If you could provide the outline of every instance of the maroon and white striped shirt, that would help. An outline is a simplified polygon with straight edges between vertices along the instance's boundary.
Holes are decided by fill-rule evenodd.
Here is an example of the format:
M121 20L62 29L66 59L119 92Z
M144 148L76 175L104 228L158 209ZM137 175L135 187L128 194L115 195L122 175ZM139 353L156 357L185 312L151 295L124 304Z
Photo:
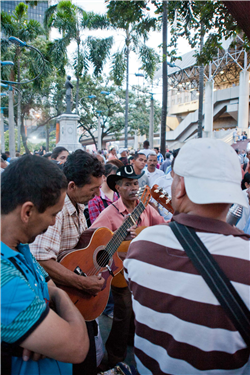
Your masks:
M223 310L215 296L194 267L168 225L164 224L148 228L141 232L139 236L134 239L129 248L127 257L124 263L124 271L131 291L135 316L135 353L139 374L144 375L150 374L157 375L165 374L192 375L200 374L213 375L250 375L249 350L241 336ZM250 236L224 222L185 214L174 215L173 220L194 228L198 235L230 280L248 307L250 307L250 253L249 240Z

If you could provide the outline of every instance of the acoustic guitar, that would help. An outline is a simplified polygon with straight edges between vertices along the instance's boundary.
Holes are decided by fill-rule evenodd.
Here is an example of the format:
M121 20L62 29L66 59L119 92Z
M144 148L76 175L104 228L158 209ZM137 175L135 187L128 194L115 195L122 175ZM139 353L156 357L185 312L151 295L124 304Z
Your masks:
M66 291L72 301L82 314L86 321L90 321L96 319L102 313L106 306L108 300L111 282L114 276L118 274L123 269L123 262L118 256L116 252L119 247L128 234L127 230L135 224L146 207L151 197L149 186L146 186L142 193L139 203L133 211L125 220L121 227L114 233L107 228L90 229L83 232L78 244L74 250L67 250L61 253L58 260L63 266L79 275L84 277L101 274L105 281L103 288L96 296L92 295L74 288L58 285L61 288Z
M154 185L151 189L151 194L154 199L170 212L172 213L174 212L173 208L171 204L171 197L161 188L157 185ZM127 285L126 279L125 279L123 270L120 272L113 278L112 283L113 286L120 288L126 287ZM123 241L117 251L119 255L122 254L124 259L125 257L127 252L131 241ZM138 227L136 230L137 235L143 230L147 227L141 226L143 227Z

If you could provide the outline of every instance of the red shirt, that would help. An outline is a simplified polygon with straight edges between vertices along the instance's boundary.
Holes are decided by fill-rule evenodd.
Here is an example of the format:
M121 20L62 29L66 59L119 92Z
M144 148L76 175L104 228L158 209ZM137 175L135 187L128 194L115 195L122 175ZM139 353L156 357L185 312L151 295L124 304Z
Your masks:
M96 196L91 200L88 203L89 216L91 223L92 224L103 210L106 208L104 204L103 200L106 201L106 202L108 206L114 202L118 200L118 196L116 192L115 192L113 197L113 201L108 198L102 191L100 188L100 196Z

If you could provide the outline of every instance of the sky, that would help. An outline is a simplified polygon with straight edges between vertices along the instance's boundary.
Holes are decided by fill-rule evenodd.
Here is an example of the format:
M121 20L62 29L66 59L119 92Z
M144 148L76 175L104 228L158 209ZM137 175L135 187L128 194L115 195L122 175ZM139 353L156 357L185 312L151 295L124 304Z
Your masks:
M100 30L88 31L86 30L82 35L83 39L91 35L100 38L108 37L113 36L114 40L114 44L111 53L111 55L119 49L120 49L124 46L125 36L122 32L111 30ZM134 74L140 72L139 69L141 65L135 54L131 51L130 57L130 61L129 82L130 86L133 85L150 86L149 82L148 82L142 77L136 77ZM103 14L106 12L107 8L104 0L72 0L72 2L83 9L88 12L92 11L96 13ZM149 40L147 41L147 45L153 48L161 55L162 53L161 48L157 47L162 43L162 32L150 32ZM154 93L154 99L161 101L162 93L161 82L155 82L153 88L151 86L150 91ZM180 39L177 53L179 50L180 55L190 51L190 47L185 39ZM76 49L76 43L71 43L68 49L69 57L73 54ZM111 67L111 62L107 62L104 69L104 73L108 74ZM73 72L68 67L67 74L73 76ZM51 37L58 37L58 33L53 32ZM124 83L125 86L125 80Z

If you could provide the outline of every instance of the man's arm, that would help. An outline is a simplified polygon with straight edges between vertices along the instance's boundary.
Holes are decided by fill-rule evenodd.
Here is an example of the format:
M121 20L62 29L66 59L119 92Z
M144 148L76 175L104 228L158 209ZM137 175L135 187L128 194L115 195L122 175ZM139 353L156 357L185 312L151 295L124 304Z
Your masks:
M54 282L58 285L68 286L76 288L82 290L91 294L96 295L102 288L105 280L101 275L95 276L97 275L85 277L80 276L69 270L65 267L53 259L47 260L39 260L40 265L44 268Z
M49 289L51 301L55 307L56 312L50 309L49 313L33 332L20 344L20 346L33 352L39 353L47 357L64 362L75 363L81 363L85 358L89 349L89 340L85 322L78 310L73 304L65 292L56 287L50 287Z

